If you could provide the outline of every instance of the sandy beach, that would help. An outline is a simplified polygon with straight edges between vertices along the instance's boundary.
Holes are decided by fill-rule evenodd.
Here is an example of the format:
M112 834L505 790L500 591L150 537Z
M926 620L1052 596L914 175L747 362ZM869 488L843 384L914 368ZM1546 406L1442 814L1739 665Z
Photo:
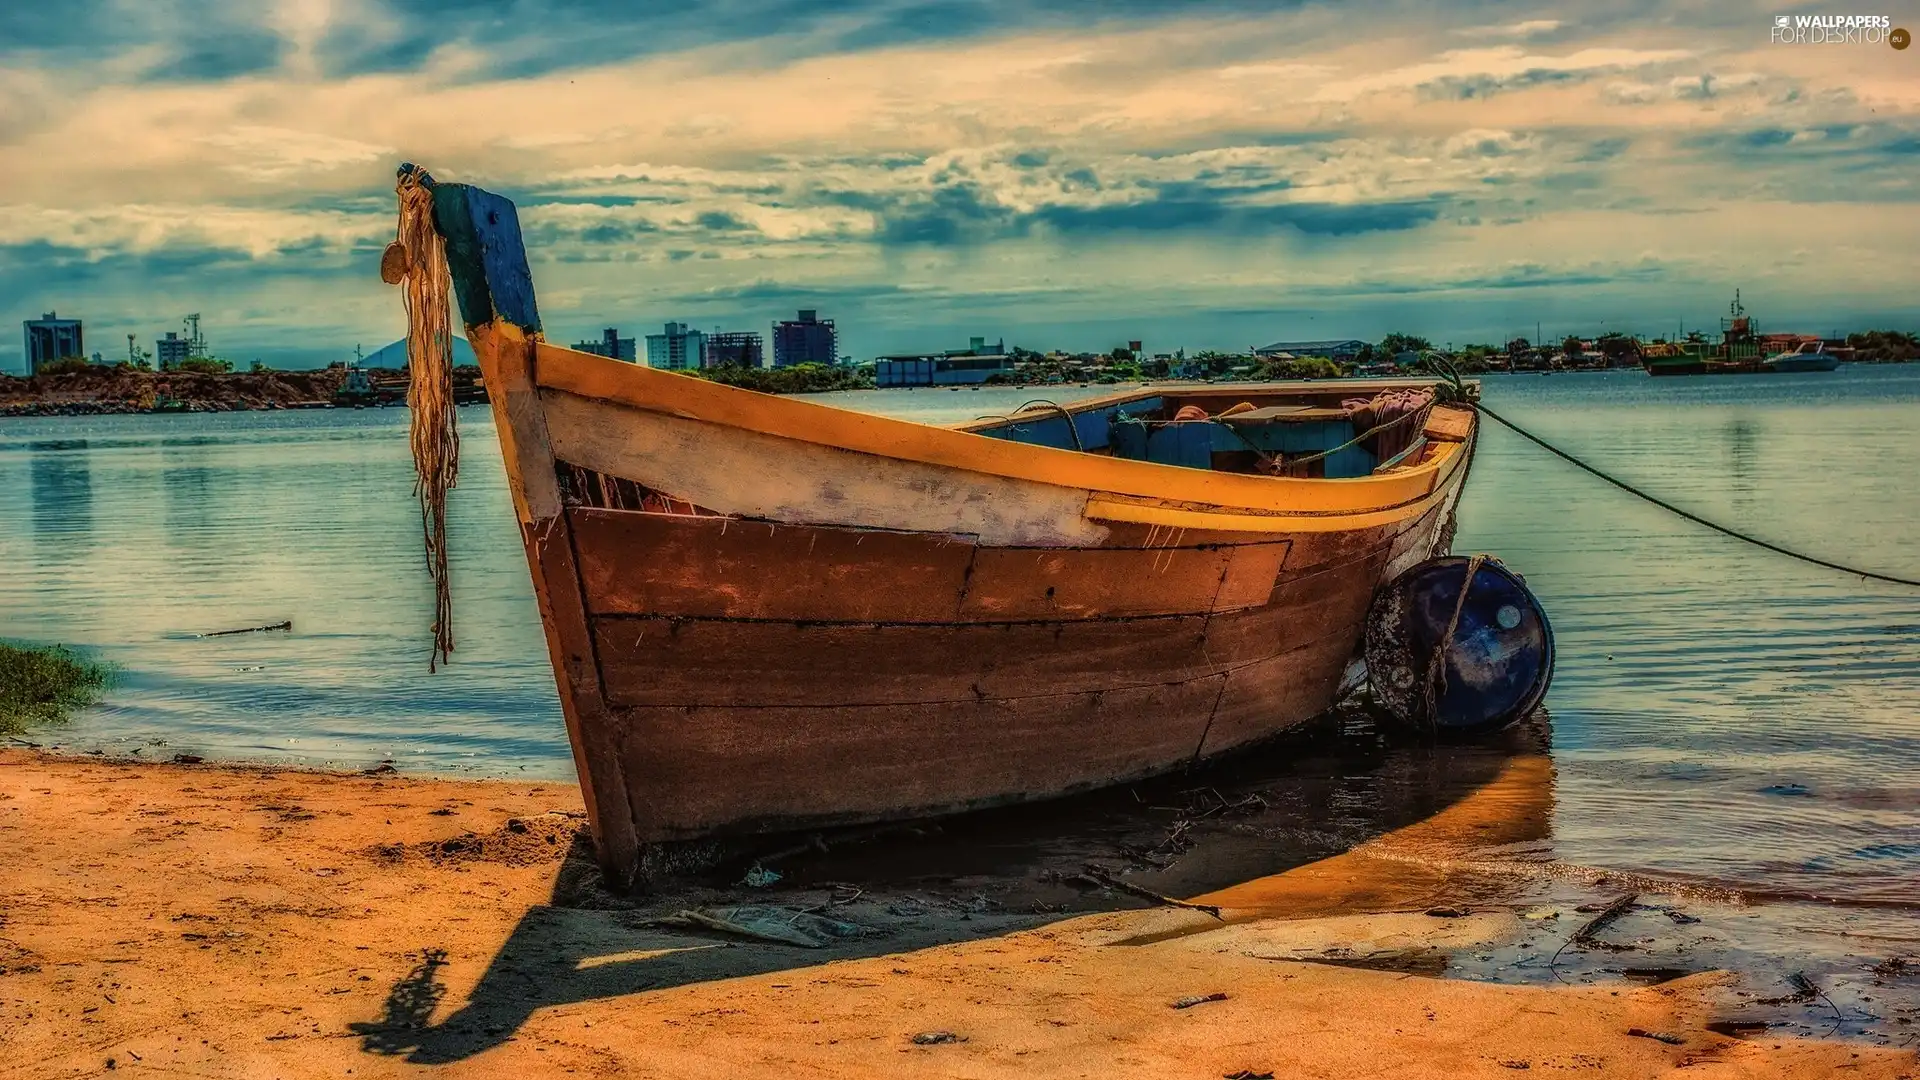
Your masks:
M1708 971L1646 987L1623 981L1552 989L1432 977L1427 958L1513 937L1517 916L1504 911L1426 912L1433 894L1451 888L1429 872L1388 887L1360 851L1207 898L1223 916L1165 906L1070 917L939 898L874 897L832 888L767 900L866 929L813 949L664 924L661 917L741 899L695 889L636 905L598 892L584 852L579 793L573 786L64 759L12 750L0 754L0 1077L95 1076L109 1070L210 1077L453 1075L730 1077L751 1076L1510 1076L1523 1070L1611 1075L1920 1077L1913 1050L1708 1029L1727 1009L1731 976ZM1471 799L1411 828L1439 836L1477 814Z

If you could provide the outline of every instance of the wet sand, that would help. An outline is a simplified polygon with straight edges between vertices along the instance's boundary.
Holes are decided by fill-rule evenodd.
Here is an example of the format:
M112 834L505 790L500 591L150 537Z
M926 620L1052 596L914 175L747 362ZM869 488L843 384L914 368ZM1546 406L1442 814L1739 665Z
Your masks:
M1448 956L1512 946L1528 921L1508 909L1425 909L1461 889L1473 866L1394 875L1396 848L1375 844L1209 897L1224 917L1162 906L1073 916L972 891L963 879L943 891L841 887L822 881L758 891L692 886L637 906L599 892L584 853L579 794L573 786L75 760L0 751L0 1077L101 1076L106 1069L211 1077L418 1075L426 1064L455 1075L728 1077L753 1076L1511 1076L1520 1071L1607 1075L1920 1077L1914 1050L1775 1035L1739 1038L1706 1027L1737 1009L1731 976L1706 971L1656 985L1516 986L1433 977ZM866 931L813 950L661 924L677 910L756 901L805 908ZM1422 846L1516 816L1511 798L1459 803L1400 831ZM1531 791L1525 758L1512 762L1488 788Z

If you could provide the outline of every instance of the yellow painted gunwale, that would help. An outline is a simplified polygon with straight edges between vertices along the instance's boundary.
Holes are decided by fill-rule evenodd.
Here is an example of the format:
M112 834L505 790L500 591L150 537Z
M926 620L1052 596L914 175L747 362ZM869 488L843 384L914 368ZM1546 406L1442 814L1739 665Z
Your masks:
M1404 510L1426 501L1465 444L1443 444L1435 458L1410 469L1364 478L1342 479L1279 478L1205 471L1010 442L952 428L929 425L752 391L571 350L540 341L535 350L536 385L648 410L858 452L1101 493L1276 515L1340 516ZM1158 390L1101 399L1108 403L1158 395ZM1352 522L1328 523L1327 528L1352 527Z

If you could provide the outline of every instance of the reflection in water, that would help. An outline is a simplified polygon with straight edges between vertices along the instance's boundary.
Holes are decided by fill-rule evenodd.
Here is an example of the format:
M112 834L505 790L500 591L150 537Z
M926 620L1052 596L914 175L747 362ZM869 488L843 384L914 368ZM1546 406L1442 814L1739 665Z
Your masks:
M33 523L37 552L50 561L69 562L86 554L97 542L93 526L93 495L87 443L83 440L36 444L30 460L30 477Z
M160 483L163 500L164 539L174 557L188 566L199 567L218 560L220 553L213 542L212 527L220 508L224 485L233 485L237 479L229 474L217 473L202 454L189 447L162 445L159 449Z
M991 885L1003 904L1075 909L1104 904L1139 906L1128 894L1108 894L1079 874L1090 865L1157 893L1268 913L1308 895L1295 889L1300 876L1389 840L1400 849L1417 850L1419 844L1524 844L1548 840L1553 802L1546 715L1495 737L1471 743L1429 743L1381 730L1365 711L1345 707L1327 719L1245 756L1121 789L1040 806L1019 807L953 818L903 837L811 854L789 868L795 885L842 881L887 888L911 888L960 881ZM1334 872L1344 886L1386 898L1417 887L1402 867L1382 876L1396 880L1363 883L1343 869ZM1326 893L1323 906L1354 906L1360 895Z
M1734 494L1732 505L1744 511L1752 506L1758 491L1758 475L1760 464L1758 449L1759 427L1752 419L1737 415L1726 423L1724 433L1728 465L1727 473L1729 490Z

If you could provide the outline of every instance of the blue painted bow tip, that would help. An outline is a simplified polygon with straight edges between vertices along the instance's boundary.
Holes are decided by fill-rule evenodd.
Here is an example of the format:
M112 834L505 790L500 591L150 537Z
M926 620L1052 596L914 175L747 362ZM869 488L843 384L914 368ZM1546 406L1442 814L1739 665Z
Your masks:
M1443 734L1470 735L1499 731L1531 715L1547 691L1554 662L1553 634L1543 608L1519 576L1494 559L1452 556L1428 560L1404 572L1376 596L1367 617L1365 655L1374 700L1400 722L1415 729Z

